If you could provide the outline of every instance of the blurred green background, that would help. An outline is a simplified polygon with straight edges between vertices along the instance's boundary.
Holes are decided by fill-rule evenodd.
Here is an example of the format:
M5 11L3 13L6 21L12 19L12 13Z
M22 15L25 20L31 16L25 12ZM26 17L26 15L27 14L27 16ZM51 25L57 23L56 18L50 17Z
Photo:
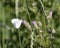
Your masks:
M37 21L41 21L42 23L42 27L39 27L44 31L41 33L38 31L34 31L34 43L33 48L59 48L60 46L60 0L42 0L43 5L44 3L44 8L48 16L51 9L53 11L52 18L52 23L50 24L49 25L51 29L52 27L53 26L56 32L57 33L49 33L49 31L45 31L48 29L45 28L47 23L46 24L45 16L43 12L43 10L40 2L38 1L40 0L19 0L19 4L18 2L19 6L19 8L18 6L19 10L18 8L19 12L18 16L19 14L18 18L21 19L26 20L29 24L30 22L28 15L29 16L30 14L31 21L36 20ZM15 7L15 0L0 0L0 48L30 48L31 37L30 34L31 36L31 31L30 31L22 24L20 28L18 29L15 28L11 22L11 19L16 18ZM55 38L50 38L53 37Z

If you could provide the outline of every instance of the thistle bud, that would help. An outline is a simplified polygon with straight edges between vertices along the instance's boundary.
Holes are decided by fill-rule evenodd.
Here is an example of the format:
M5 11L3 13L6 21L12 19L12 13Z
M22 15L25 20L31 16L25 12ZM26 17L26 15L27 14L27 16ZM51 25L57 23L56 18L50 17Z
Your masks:
M44 31L40 30L41 33Z
M24 19L23 23L27 28L28 29L31 31L32 31L31 25L26 21Z
M33 1L32 6L36 6L37 4L38 3L34 2Z
M42 25L42 22L39 21L38 24L41 28Z

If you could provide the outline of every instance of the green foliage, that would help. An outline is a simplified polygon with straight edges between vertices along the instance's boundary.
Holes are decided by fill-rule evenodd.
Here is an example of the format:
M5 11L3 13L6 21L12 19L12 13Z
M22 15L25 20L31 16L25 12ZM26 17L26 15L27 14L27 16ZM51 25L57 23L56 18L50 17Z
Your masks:
M52 17L53 18L48 21L50 22L48 23L47 22L48 20L46 20L45 16L41 3L40 4L39 0L19 0L19 4L18 2L19 6L18 8L19 8L18 18L21 19L25 20L32 26L33 26L34 32L34 42L33 40L34 44L33 47L36 48L59 48L60 46L60 1L58 0L42 0L42 2L44 6L45 12L46 10L46 12L48 16L51 9L53 12ZM15 0L0 0L0 44L1 48L30 48L30 43L31 45L30 41L31 43L31 31L27 29L24 25L23 23L19 29L16 29L11 22L11 19L16 18L15 7ZM36 29L33 25L31 25L32 20L33 21L34 19L38 24L39 20L42 24L42 26L38 26ZM54 28L56 32L57 33L51 33L51 30ZM47 29L46 27L47 25L45 24L49 24L48 25ZM30 19L29 20L29 15L30 17ZM31 18L31 21L30 23L30 20ZM42 30L42 32L39 31Z

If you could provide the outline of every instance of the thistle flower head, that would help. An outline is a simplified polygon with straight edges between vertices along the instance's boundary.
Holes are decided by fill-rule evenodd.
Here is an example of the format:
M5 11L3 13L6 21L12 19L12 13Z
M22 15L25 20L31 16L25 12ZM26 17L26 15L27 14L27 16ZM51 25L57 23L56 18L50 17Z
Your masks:
M53 12L52 11L52 9L49 14L51 17Z
M53 14L52 9L47 17L47 19L52 18L52 12Z
M32 23L36 30L38 30L39 26L38 28L38 25L36 21L32 21Z
M36 24L36 21L32 21L32 24Z
M33 1L32 6L36 6L37 4L38 3L34 2Z

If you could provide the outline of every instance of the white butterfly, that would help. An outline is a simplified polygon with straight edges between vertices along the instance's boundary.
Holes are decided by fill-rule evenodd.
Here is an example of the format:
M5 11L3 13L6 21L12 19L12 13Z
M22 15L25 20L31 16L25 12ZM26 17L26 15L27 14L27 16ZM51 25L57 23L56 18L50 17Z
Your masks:
M11 21L14 26L14 27L18 29L21 25L22 24L22 20L18 19L11 19Z
M52 33L56 33L55 29L53 27L52 32Z

